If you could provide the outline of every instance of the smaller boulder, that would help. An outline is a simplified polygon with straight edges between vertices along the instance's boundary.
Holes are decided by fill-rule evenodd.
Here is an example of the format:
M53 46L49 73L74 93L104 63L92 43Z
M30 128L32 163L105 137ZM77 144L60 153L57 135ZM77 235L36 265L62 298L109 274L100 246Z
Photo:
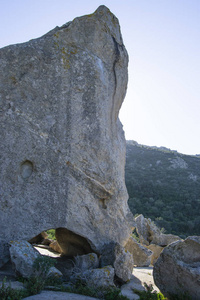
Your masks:
M71 293L64 292L50 291L43 291L39 294L30 296L26 298L23 299L26 300L98 300L97 298L91 297L88 296Z
M163 247L164 247L176 241L181 240L183 240L180 237L172 234L164 234L160 233L160 235L152 235L152 239L151 244L155 244L160 246Z
M113 266L115 270L115 274L121 281L125 282L129 280L130 280L132 273L134 264L133 257L124 247L117 243L113 242L110 243L104 246L104 250L103 248L100 263L101 267L103 267L107 265L109 265Z
M48 238L46 238L42 241L41 245L45 245L48 246L54 241Z
M34 249L31 244L26 241L11 241L10 244L11 246L9 250L10 252L11 260L15 267L15 270L22 276L26 278L28 278L32 276L34 272L33 268L33 264L36 258L40 255L37 250Z
M58 241L53 240L55 241L53 241L49 244L50 248L56 252L61 253L62 253L62 249L61 248L57 242Z
M20 240L22 241L11 241L10 244L11 245L9 250L11 259L12 262L15 267L16 272L18 273L25 278L28 278L35 275L37 272L34 268L34 263L37 258L41 256L39 252L29 243L26 241ZM53 276L58 277L63 275L60 271L53 267L51 267L47 276Z
M133 258L129 251L125 250L125 248L118 244L115 248L115 256L114 267L116 276L124 282L126 282L129 280L130 280L132 274L134 263Z
M151 261L152 251L148 249L140 244L132 237L130 237L130 238L125 246L125 249L129 251L132 255L133 256L134 264L135 265L138 267L147 267L150 265Z
M47 233L43 231L44 232L42 232L28 241L30 244L42 244L44 240L48 238L48 234Z
M135 218L136 224L136 229L140 239L141 244L147 246L151 244L155 244L161 246L166 246L178 240L181 240L181 238L175 235L169 234L162 234L160 230L150 218L146 218L141 214Z
M76 268L82 271L93 269L95 269L99 267L99 260L97 254L93 253L89 253L89 254L78 256L75 257L75 268Z
M47 277L54 277L59 278L63 276L63 275L57 268L53 267L52 266L49 270L48 275L47 273Z
M140 280L136 277L132 275L130 281L127 283L121 286L121 294L131 300L137 300L141 298L135 293L134 294L134 290L141 291L145 291L145 289L142 284Z
M139 236L140 242L141 244L145 245L149 245L149 235L148 224L148 220L141 214L135 218L136 226L136 230Z
M109 266L104 266L106 267L95 269L89 270L79 273L74 274L71 279L73 281L80 280L88 286L90 287L103 288L114 287L114 276L115 272L113 267Z

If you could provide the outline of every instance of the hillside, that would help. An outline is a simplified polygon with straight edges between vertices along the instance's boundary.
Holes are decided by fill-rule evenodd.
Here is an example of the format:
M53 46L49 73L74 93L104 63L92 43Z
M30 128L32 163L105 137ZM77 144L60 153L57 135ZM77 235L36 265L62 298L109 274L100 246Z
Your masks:
M190 235L200 235L200 155L194 156L184 155L163 147L159 148L140 145L133 141L127 141L127 146L125 176L126 184L129 195L129 207L134 215L142 213L146 217L151 218L160 227L165 229L166 233L170 233L177 234L183 237Z

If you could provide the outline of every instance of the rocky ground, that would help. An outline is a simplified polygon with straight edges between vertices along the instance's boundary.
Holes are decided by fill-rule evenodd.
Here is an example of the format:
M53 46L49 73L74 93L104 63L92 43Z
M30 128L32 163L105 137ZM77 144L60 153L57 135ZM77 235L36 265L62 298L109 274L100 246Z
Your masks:
M137 267L133 269L133 275L140 280L142 285L144 285L145 282L147 285L151 285L152 283L154 290L155 290L159 292L159 290L157 286L156 286L154 282L152 272L153 274L153 267Z
M131 300L135 300L139 299L139 296L132 292L133 289L142 290L144 289L144 283L151 284L153 285L154 289L158 291L158 289L155 285L153 279L152 273L153 271L153 267L135 267L133 271L132 277L129 283L122 286L122 294L126 296ZM70 299L71 300L89 300L96 299L91 297L79 295L68 293L57 292L51 291L43 291L39 295L31 296L24 299L34 300L53 299L66 300ZM3 279L6 277L8 282L10 281L13 288L23 288L23 284L19 282L16 282L15 274L12 268L12 265L9 261L0 271L0 287ZM40 246L35 248L42 254L53 257L58 257L61 256L52 251L46 248Z
M127 296L130 300L138 300L139 296L132 292L133 287L135 289L142 290L145 282L149 285L150 284L152 284L155 290L159 291L159 290L155 285L153 279L152 273L153 269L152 267L136 267L138 268L134 268L132 278L129 284L124 285L122 289L122 294ZM88 300L97 299L91 297L74 294L50 291L43 291L43 292L37 295L31 296L24 299L35 300L43 300L50 299L69 300L67 299L74 300ZM6 276L8 281L10 280L13 288L22 288L23 284L15 281L14 275L11 264L7 264L4 269L0 271L0 287L4 277Z

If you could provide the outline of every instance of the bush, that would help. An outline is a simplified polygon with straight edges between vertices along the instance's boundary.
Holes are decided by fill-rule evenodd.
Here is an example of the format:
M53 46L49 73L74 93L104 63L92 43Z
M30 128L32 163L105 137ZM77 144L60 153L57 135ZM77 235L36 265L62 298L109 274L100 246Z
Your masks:
M26 282L25 285L30 295L34 295L39 293L47 284L53 284L54 280L53 280L50 278L48 278L48 273L50 269L50 268L54 266L54 261L52 258L45 256L39 256L34 262L33 266L34 272L35 275L30 277Z
M127 297L120 294L121 292L121 290L117 288L110 288L106 290L104 295L104 299L107 300L124 300L128 299Z
M52 240L56 240L55 233L55 229L50 229L45 232L48 234L48 238Z
M2 284L0 288L0 299L3 300L20 300L25 297L29 295L28 294L26 291L22 290L16 290L11 288L11 285L10 282L8 286L6 283L6 276L3 280Z

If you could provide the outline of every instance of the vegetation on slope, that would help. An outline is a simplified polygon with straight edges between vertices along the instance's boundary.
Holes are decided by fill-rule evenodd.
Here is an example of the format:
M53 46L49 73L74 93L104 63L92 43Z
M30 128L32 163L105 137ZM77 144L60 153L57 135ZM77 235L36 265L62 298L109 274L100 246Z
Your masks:
M185 237L189 235L200 235L200 159L199 155L194 156L184 155L166 148L159 148L140 145L133 141L127 141L127 152L125 174L126 185L129 195L129 206L133 214L143 214L145 217L150 218L160 227L164 228L166 232L176 234Z

